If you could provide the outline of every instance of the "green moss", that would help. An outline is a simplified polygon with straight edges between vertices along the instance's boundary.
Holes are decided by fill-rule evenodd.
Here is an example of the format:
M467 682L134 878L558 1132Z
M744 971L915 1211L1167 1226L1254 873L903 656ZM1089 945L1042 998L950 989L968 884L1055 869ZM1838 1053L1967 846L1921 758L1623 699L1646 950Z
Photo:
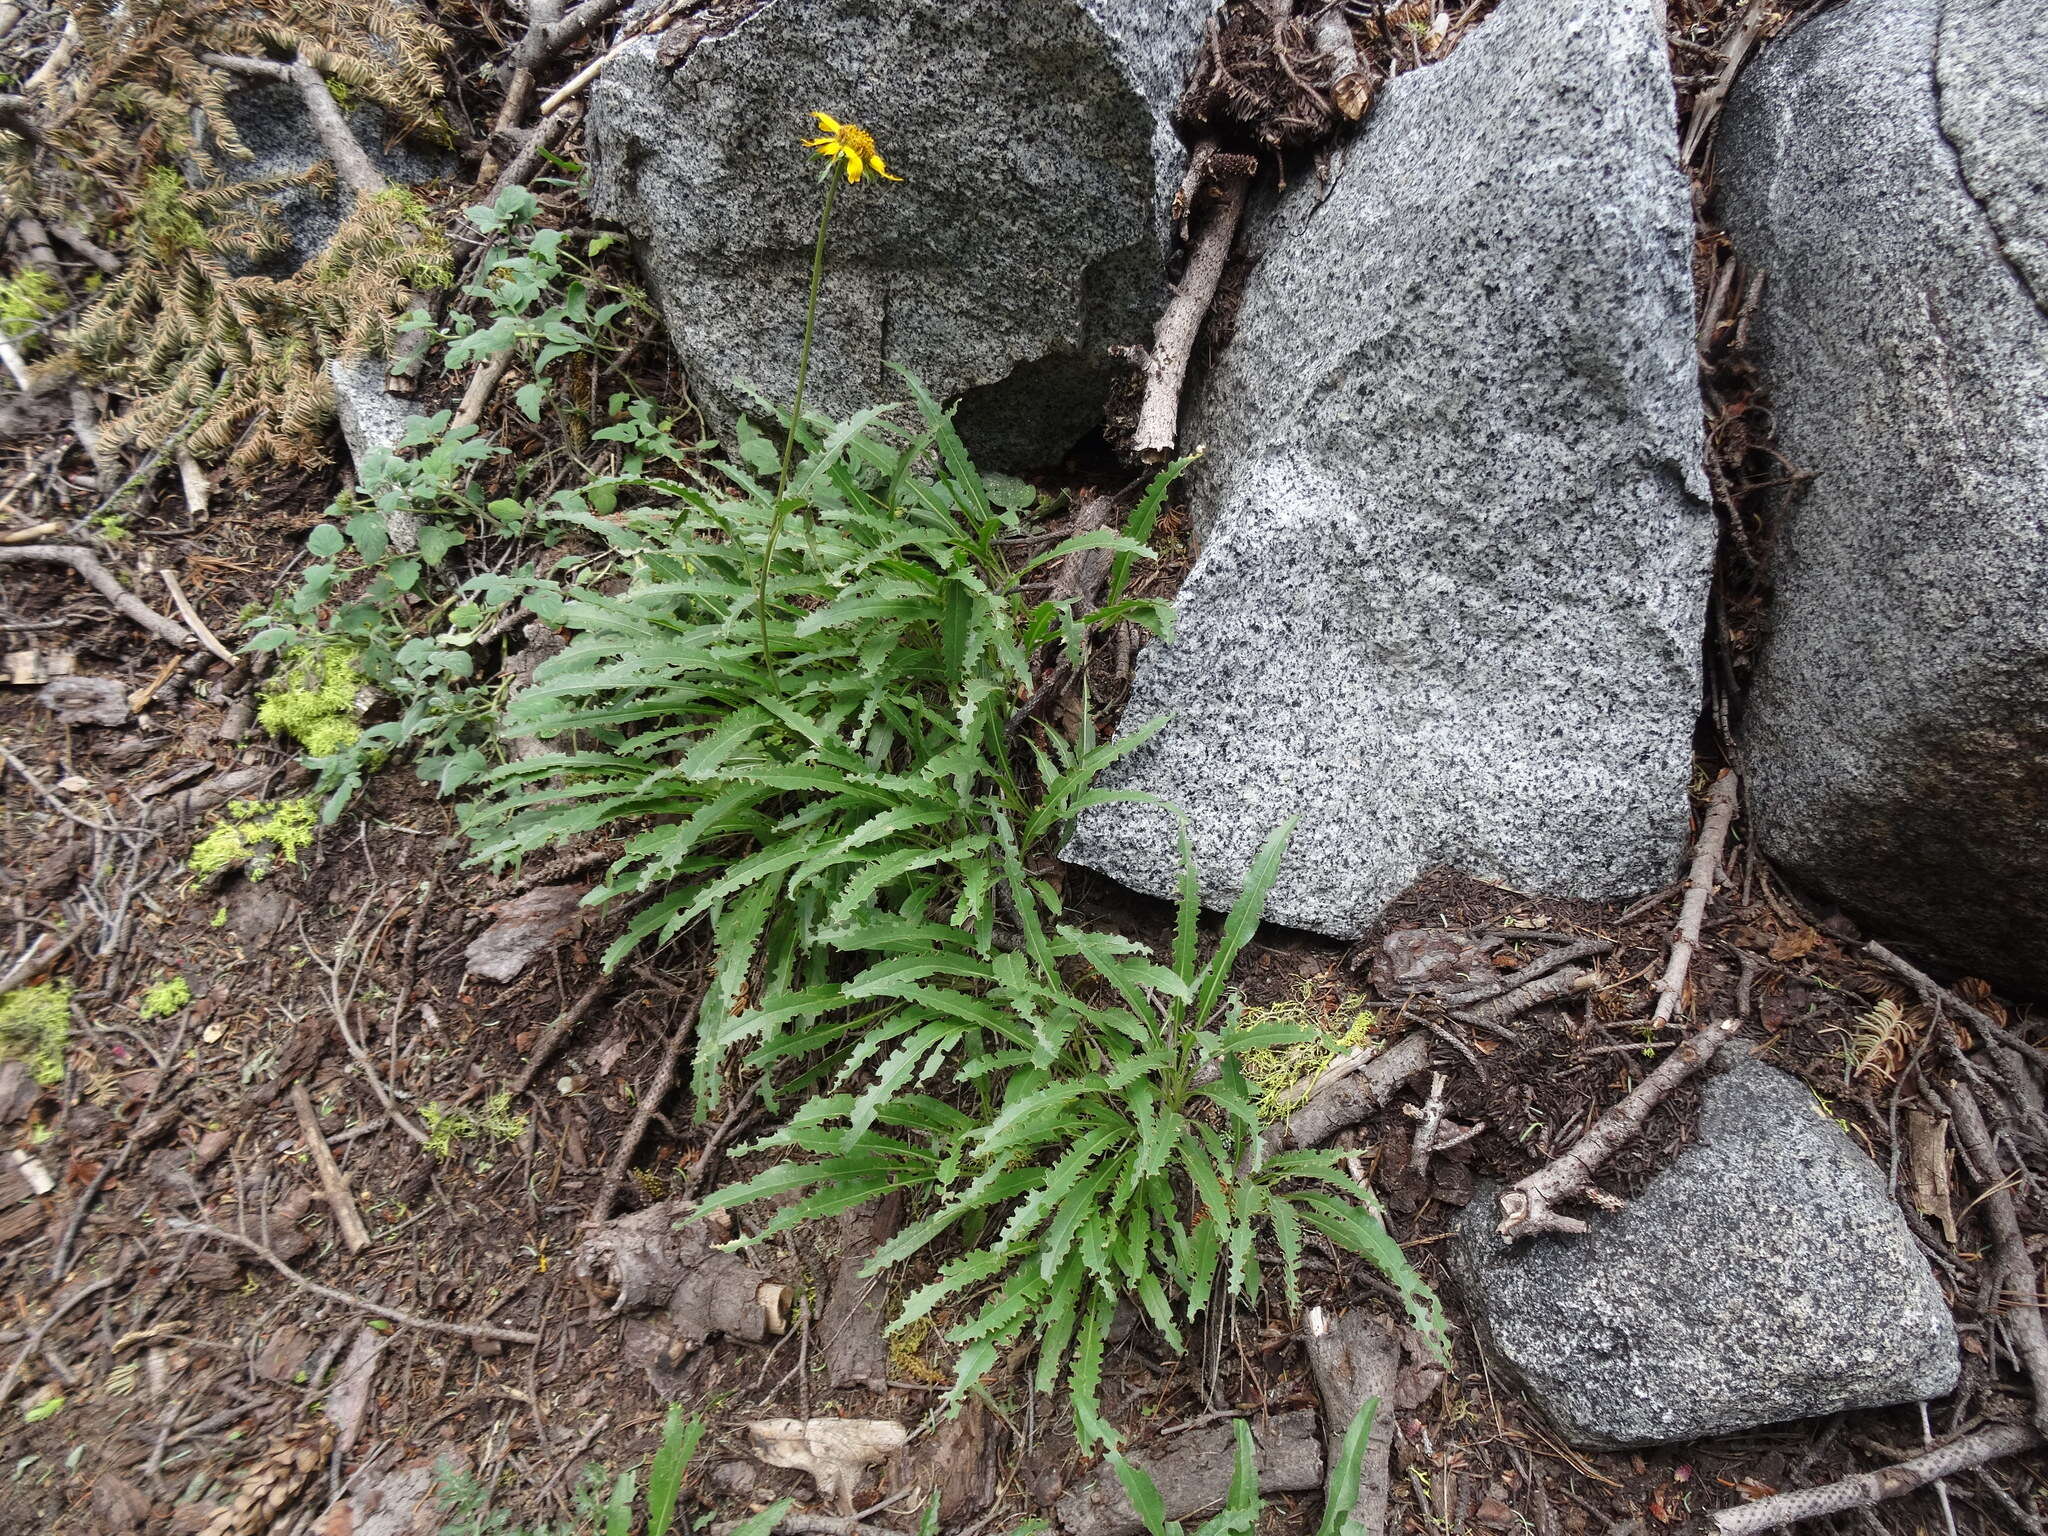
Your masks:
M457 1142L483 1135L498 1141L513 1141L525 1133L527 1118L511 1110L510 1091L500 1091L490 1097L479 1111L473 1114L459 1107L444 1109L432 1102L421 1106L421 1112L429 1134L424 1147L436 1157L444 1158L453 1154Z
M292 738L312 757L329 757L354 742L361 733L356 716L356 698L367 682L355 666L355 652L344 646L330 646L316 653L298 651L287 657L285 666L258 710L258 721L266 730Z
M62 291L50 276L38 270L31 269L0 282L0 329L10 341L23 342L34 333L38 323L61 311L65 303Z
M48 1087L61 1081L64 1074L64 1055L70 1032L70 983L61 981L16 989L0 998L0 1058L22 1060L28 1064L37 1082Z
M194 847L187 866L199 875L209 875L244 865L251 879L262 879L279 860L296 863L299 855L313 840L317 818L312 800L302 798L277 801L230 801L213 830Z
M211 247L204 228L190 208L191 194L182 177L173 168L161 167L147 173L135 210L133 234L167 261L187 251L204 251Z
M1331 1008L1315 1002L1313 984L1304 982L1300 997L1263 1007L1245 1009L1240 1020L1247 1029L1277 1025L1316 1031L1316 1038L1291 1045L1247 1052L1239 1060L1247 1079L1257 1093L1257 1107L1263 1119L1276 1123L1299 1105L1301 1093L1339 1054L1370 1042L1379 1022L1360 997L1347 997Z
M192 992L186 980L179 975L148 988L139 1003L139 1015L144 1021L173 1015L192 1001Z

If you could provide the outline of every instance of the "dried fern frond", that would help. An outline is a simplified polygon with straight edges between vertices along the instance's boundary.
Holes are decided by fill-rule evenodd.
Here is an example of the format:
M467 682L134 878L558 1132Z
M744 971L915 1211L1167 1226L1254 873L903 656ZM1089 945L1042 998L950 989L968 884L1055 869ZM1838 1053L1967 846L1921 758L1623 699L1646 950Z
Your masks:
M1918 1037L1925 1027L1925 1019L1916 1020L1917 1010L1910 1014L1894 999L1886 997L1858 1017L1849 1047L1852 1075L1858 1079L1870 1076L1886 1082L1892 1081L1904 1066Z

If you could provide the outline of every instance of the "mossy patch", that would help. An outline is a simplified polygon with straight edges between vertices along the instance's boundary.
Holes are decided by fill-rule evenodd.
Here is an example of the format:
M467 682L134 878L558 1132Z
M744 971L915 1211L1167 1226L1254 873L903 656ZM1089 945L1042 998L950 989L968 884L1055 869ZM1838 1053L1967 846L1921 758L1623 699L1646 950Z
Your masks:
M190 1003L193 995L187 981L180 975L147 988L139 1002L138 1011L141 1018L147 1020L166 1017L179 1011Z
M0 998L0 1058L25 1061L39 1084L47 1087L63 1081L64 1059L70 1031L70 982L59 981L15 989Z
M527 1124L526 1116L512 1112L510 1091L501 1091L492 1095L475 1114L459 1107L444 1109L433 1103L421 1105L421 1113L429 1132L424 1147L437 1158L452 1156L456 1142L481 1136L500 1141L514 1140L523 1135Z
M1256 1104L1262 1119L1277 1123L1300 1104L1301 1091L1340 1054L1371 1041L1379 1022L1361 997L1347 997L1333 1004L1316 1001L1312 984L1304 983L1300 997L1244 1010L1240 1020L1246 1028L1284 1026L1315 1031L1315 1038L1285 1046L1246 1052L1239 1061L1257 1095Z
M345 646L330 646L318 652L293 652L258 710L258 722L267 730L294 739L310 757L331 756L354 742L362 732L357 720L356 699L367 682L356 668L354 652Z
M214 829L194 847L187 864L197 875L210 875L243 866L251 880L264 878L280 860L293 863L314 838L317 818L312 800L300 798L275 801L232 801L224 808Z

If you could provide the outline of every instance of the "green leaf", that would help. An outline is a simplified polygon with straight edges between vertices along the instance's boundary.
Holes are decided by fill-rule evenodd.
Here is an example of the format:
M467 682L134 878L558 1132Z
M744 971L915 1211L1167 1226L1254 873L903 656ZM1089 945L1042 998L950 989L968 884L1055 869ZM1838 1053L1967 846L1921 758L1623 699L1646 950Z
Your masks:
M418 545L420 557L430 566L439 566L449 553L466 541L466 535L439 523L423 522L418 530Z
M795 1499L785 1498L742 1521L731 1529L727 1536L773 1536L782 1519L795 1505Z
M701 1416L691 1415L686 1418L680 1405L671 1405L665 1420L661 1443L649 1469L646 1536L668 1536L684 1475L705 1432L705 1424Z
M339 553L345 547L346 541L341 531L331 524L321 524L313 529L307 538L307 548L312 555L320 559L328 559Z
M1322 1518L1316 1536L1348 1536L1355 1525L1350 1516L1358 1503L1360 1473L1380 1399L1374 1397L1366 1399L1347 1426L1339 1452L1329 1467Z
M349 538L365 561L373 564L382 560L388 551L389 540L385 518L381 513L366 511L349 518L345 526Z
M535 379L521 386L515 393L515 404L530 421L539 422L541 409L547 393L547 385L543 380ZM540 361L536 366L545 366L545 361Z
M1110 1451L1107 1459L1134 1512L1150 1536L1169 1536L1164 1501L1155 1483L1143 1469L1129 1462L1120 1452Z
M635 1473L629 1470L618 1474L602 1511L605 1536L630 1536L633 1523L633 1502L637 1479Z

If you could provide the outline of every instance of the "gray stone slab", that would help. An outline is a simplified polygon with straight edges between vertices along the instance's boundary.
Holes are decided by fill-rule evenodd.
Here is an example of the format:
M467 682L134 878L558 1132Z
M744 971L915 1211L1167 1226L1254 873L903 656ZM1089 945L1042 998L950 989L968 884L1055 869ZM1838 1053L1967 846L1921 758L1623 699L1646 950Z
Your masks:
M1149 340L1171 256L1166 210L1185 156L1166 119L1196 52L1212 0L889 0L772 0L728 35L701 41L678 67L663 65L657 38L628 45L592 87L588 129L598 210L628 228L698 402L721 432L742 412L764 417L748 386L785 408L793 389L819 198L818 160L799 147L815 108L870 130L901 184L866 181L839 193L808 401L838 417L906 393L890 365L906 366L942 399L961 395L960 429L988 468L1054 460L1098 423L1111 376L1110 347Z
M1572 1442L1587 1446L1655 1444L1729 1433L1796 1418L1944 1396L1960 1373L1957 1335L1942 1293L1876 1168L1798 1081L1753 1060L1704 1083L1700 1138L1619 1215L1589 1214L1590 1236L1541 1236L1511 1246L1495 1235L1496 1191L1484 1189L1461 1215L1450 1259L1495 1360L1507 1365Z
M1782 450L1816 478L1778 509L1770 625L1744 729L1750 796L1766 851L1804 885L1842 904L1873 928L1945 962L2029 991L2048 991L2048 316L2042 309L2048 230L2048 22L2038 6L1949 0L1858 0L1770 45L1733 94L1719 134L1721 212L1743 258L1768 276L1753 332Z
M1587 8L1566 0L1508 0L1443 63L1392 82L1327 188L1305 177L1280 202L1227 349L1207 380L1185 437L1209 447L1194 504L1211 535L1182 592L1179 637L1143 653L1124 726L1166 714L1172 723L1108 779L1186 808L1209 904L1228 904L1258 846L1285 816L1302 818L1268 916L1327 933L1354 935L1424 869L1446 864L1529 891L1599 897L1649 890L1669 879L1684 846L1704 604L1714 527L1704 496L1690 279L1691 209L1679 167L1661 4L1644 0ZM1171 895L1177 880L1175 822L1165 808L1115 804L1086 815L1066 854L1150 894Z

